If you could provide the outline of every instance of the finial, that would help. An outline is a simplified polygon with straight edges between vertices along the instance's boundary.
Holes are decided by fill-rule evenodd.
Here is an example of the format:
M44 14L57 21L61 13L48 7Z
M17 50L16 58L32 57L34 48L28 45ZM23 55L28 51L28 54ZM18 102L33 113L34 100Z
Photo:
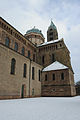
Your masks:
M51 19L51 24L53 24L52 17Z

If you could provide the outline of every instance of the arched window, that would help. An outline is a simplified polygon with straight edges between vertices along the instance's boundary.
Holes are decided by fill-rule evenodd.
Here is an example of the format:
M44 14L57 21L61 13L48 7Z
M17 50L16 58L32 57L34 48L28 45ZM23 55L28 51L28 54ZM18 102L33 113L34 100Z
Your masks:
M33 54L33 60L35 63L35 54Z
M45 59L43 55L42 58L42 64L44 64L45 60L43 59Z
M15 42L14 50L17 51L18 51L18 44L19 43Z
M52 63L55 62L55 55L53 54L52 53L51 60Z
M48 80L47 75L46 73L45 75L45 81L47 81Z
M5 40L5 45L9 47L10 41L8 37L6 37Z
M32 67L32 80L34 80L34 67Z
M24 66L23 77L26 77L26 64L24 64Z
M61 73L61 80L64 80L64 73Z
M52 76L52 80L55 80L55 74L53 72Z
M26 54L25 53L25 49L26 48L22 47L22 55Z
M38 71L39 81L41 80L41 71L40 70Z
M52 31L52 28L49 30Z
M60 44L60 47L62 47L62 44Z
M30 58L30 50L28 50L28 58Z
M12 57L11 64L11 74L15 74L15 68L16 60L13 58Z

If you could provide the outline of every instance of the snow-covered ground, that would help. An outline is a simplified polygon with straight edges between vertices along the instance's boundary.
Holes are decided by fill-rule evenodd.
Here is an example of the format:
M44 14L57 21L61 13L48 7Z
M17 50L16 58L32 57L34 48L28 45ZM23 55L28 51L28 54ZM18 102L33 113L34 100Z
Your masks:
M49 97L33 98L22 99L10 100L0 100L0 120L80 120L80 96L76 97Z

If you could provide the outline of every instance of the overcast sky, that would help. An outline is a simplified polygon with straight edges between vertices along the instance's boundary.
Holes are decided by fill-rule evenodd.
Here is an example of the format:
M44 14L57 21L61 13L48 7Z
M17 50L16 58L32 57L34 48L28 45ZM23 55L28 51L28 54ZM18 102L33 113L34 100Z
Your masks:
M71 61L72 65L75 75L75 81L76 81L80 80L80 0L0 0L0 13L1 17L2 17L19 31L23 34L25 34L27 30L28 30L34 27L35 26L41 30L45 37L45 41L46 39L46 34L49 24L50 26L51 17L58 30L59 38L64 38L64 40L71 53Z

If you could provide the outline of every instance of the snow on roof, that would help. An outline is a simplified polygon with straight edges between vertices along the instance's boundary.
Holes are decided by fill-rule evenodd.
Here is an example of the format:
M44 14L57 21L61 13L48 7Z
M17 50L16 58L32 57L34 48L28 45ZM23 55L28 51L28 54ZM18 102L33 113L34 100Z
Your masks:
M48 44L55 43L63 40L61 39L59 40L53 40L48 42L42 43L44 44L37 45L37 47L43 46Z
M55 61L55 62L44 68L43 71L49 71L56 70L67 69L68 67L64 65L57 61Z

